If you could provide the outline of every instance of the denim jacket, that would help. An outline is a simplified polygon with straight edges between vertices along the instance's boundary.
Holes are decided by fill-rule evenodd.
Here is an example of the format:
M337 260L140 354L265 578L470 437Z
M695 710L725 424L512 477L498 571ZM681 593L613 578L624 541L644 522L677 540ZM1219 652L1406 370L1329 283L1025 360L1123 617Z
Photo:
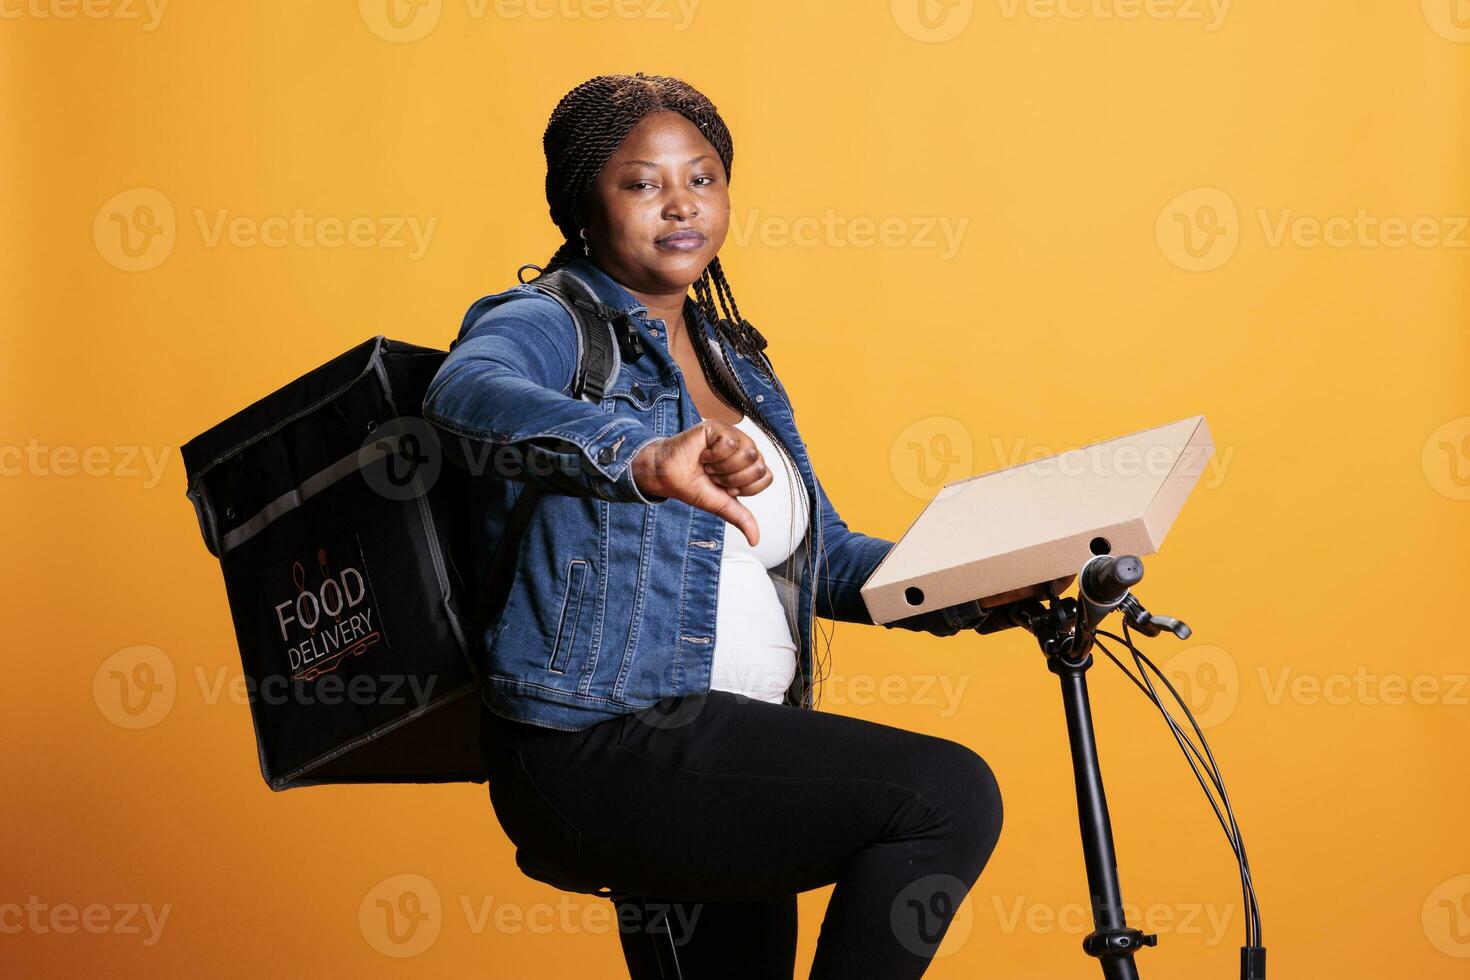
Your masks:
M645 494L634 482L631 460L641 448L696 424L701 418L668 347L666 325L591 260L578 256L564 266L610 308L629 315L645 352L635 359L618 358L601 402L569 397L581 335L560 303L523 283L479 300L468 309L455 344L429 385L421 411L440 437L481 448L493 462L472 471L469 502L475 559L469 595L477 594L511 507L527 483L547 491L526 528L510 591L499 618L486 626L477 651L485 703L501 716L554 729L581 730L671 696L708 691L716 636L716 602L725 532L742 533L720 517L677 500ZM798 670L783 703L812 709L813 617L872 625L859 589L894 543L850 530L822 489L797 428L792 402L780 380L773 384L685 299L685 323L692 339L704 340L747 398L754 421L791 454L811 502L806 535L788 562L769 570L798 647ZM987 615L972 601L884 624L946 636L978 625Z

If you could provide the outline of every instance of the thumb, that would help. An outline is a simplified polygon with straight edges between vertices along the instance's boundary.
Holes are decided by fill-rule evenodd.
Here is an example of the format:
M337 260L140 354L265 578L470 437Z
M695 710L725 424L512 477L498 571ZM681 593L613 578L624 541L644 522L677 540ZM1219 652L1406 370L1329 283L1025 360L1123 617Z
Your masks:
M749 510L734 497L722 490L720 496L724 499L710 509L724 520L738 528L744 535L752 548L758 544L759 532L757 522Z

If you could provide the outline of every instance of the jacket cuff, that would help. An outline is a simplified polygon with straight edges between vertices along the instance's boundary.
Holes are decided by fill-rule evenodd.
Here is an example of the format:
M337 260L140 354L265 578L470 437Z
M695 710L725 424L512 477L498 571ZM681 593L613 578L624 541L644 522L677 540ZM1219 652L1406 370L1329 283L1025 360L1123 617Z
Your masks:
M645 436L630 436L615 453L619 470L615 476L610 469L609 474L619 500L649 504L661 503L670 498L645 493L636 483L632 461L639 451L660 438L652 433Z
M989 615L988 611L981 609L979 599L944 607L940 610L947 624L957 631L974 628L981 624Z
M615 419L587 439L574 430L557 429L545 434L568 441L578 449L591 468L592 493L614 502L658 503L667 498L647 496L637 487L631 462L637 451L659 438L651 429L635 419L624 417Z
M964 630L978 628L989 616L991 611L980 609L979 600L971 600L895 620L882 624L886 630L896 628L928 633L938 636L952 636Z

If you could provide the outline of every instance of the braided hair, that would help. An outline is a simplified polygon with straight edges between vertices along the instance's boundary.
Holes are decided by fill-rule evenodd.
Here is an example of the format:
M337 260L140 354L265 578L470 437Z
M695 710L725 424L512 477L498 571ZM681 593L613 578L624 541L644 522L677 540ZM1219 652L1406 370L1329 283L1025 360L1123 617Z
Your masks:
M564 96L553 111L543 137L547 166L545 188L551 217L565 239L543 269L548 273L580 253L581 242L578 216L602 168L638 122L650 112L675 111L690 121L716 150L730 179L734 147L728 128L709 99L687 83L677 78L639 73L598 76L581 83ZM693 284L696 308L735 348L769 375L773 374L763 353L768 341L741 315L717 255Z

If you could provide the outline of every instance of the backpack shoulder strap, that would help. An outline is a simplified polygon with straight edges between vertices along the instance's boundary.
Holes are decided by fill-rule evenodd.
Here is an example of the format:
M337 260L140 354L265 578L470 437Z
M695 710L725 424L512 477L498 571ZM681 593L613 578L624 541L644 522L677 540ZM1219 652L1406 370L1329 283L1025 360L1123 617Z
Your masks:
M634 358L642 353L636 333L626 317L599 302L586 284L569 272L558 269L529 281L529 285L557 300L567 311L576 325L578 338L578 355L570 394L575 398L588 397L599 402L620 368L620 350L631 350ZM509 594L522 536L544 493L540 488L528 485L523 487L511 509L472 613L472 633L479 633L500 613ZM628 335L633 339L631 346L625 339Z
M600 303L586 284L565 269L558 269L538 276L529 282L532 287L557 300L574 320L578 330L578 361L574 374L571 392L573 397L599 401L621 368L620 348L627 346L623 336L629 333L636 340L636 332L632 332L627 317Z

